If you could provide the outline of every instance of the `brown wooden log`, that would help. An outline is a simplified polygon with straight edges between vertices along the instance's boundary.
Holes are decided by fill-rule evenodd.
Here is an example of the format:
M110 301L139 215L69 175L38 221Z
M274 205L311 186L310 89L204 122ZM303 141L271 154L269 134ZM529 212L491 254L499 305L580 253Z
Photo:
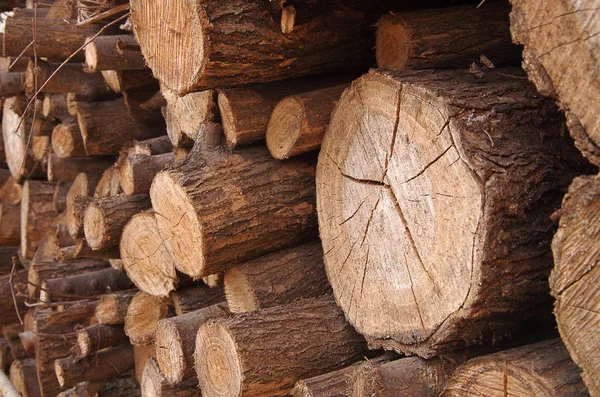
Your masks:
M114 95L105 82L100 73L84 73L82 64L77 63L61 65L61 63L51 63L40 60L35 61L31 60L25 73L25 90L28 95L31 95L38 91L50 93L74 93L87 98L92 99L108 98Z
M8 170L8 176L2 184L0 188L0 199L3 204L12 205L16 205L20 204L22 196L22 187L14 177L10 173ZM4 169L3 173L6 177L7 170Z
M199 284L201 285L196 285L186 286L170 293L171 304L176 315L180 316L200 309L206 307L225 301L225 291L220 287L208 287L210 286ZM189 278L185 279L182 278L180 284L185 284L191 281Z
M66 119L70 116L68 111L67 104L67 94L63 93L45 93L43 98L42 107L42 114L44 118L51 119Z
M159 88L159 83L128 90L122 92L125 105L132 119L138 122L145 123L156 123L160 125L164 125L164 119L161 112L162 107L166 104L166 102Z
M123 229L120 241L120 254L124 270L139 289L151 295L166 297L178 286L178 278L175 268L175 261L164 244L159 232L154 212L150 211L140 213L131 217Z
M474 343L487 335L497 339L514 332L524 321L545 313L541 305L547 304L547 276L552 263L549 253L552 225L549 216L558 206L566 186L575 174L583 171L581 158L562 132L563 120L551 102L539 97L526 81L506 76L509 70L500 70L479 81L465 71L413 72L398 76L375 70L356 81L343 95L334 112L320 152L317 180L320 231L328 276L338 302L356 329L366 337L372 347L383 347L430 357L439 352Z
M109 87L115 92L122 93L129 90L151 85L156 85L157 81L154 77L150 69L143 69L141 70L127 70L117 71L113 70L103 71L101 73Z
M51 146L51 140L50 136L32 136L29 145L31 146L31 150L34 160L40 163L42 168L45 169L47 168L48 157Z
M13 266L13 257L18 257L19 247L15 246L13 247L0 247L0 275L10 274Z
M102 36L87 40L88 44L85 49L85 57L84 70L89 73L98 72L104 70L120 70L145 69L146 65L138 44L133 35L117 35L115 36Z
M144 194L148 194L153 180L156 174L174 161L174 153L166 153L157 155L150 156L142 154L137 154L129 155L123 162L120 167L120 178L122 188L125 194L129 195Z
M130 301L125 319L125 333L129 336L131 344L138 345L145 345L153 343L156 326L159 320L166 318L169 310L167 298L156 297L141 291Z
M10 352L10 347L8 343L5 338L0 338L0 368L5 372L9 370L10 366L14 360Z
M539 1L530 2L519 0L511 0L512 10L510 16L512 37L515 43L523 45L523 67L541 94L555 99L566 115L570 132L578 147L590 162L600 165L600 122L596 116L598 109L596 103L589 103L589 98L597 97L600 92L600 79L597 69L597 54L600 50L600 40L598 39L596 22L600 13L591 1L577 2L566 0L551 4ZM572 67L572 59L577 59L577 68Z
M119 325L96 324L84 328L80 328L75 331L77 338L77 344L78 348L77 353L78 358L81 357L87 357L109 347L116 347L129 342L128 338L124 331L123 327Z
M147 345L140 345L134 346L134 372L137 383L141 385L143 376L144 369L147 361L154 358L155 351L154 344Z
M51 140L53 152L61 158L78 157L83 157L87 156L82 136L77 122L71 121L67 123L62 123L57 125L53 130Z
M0 71L0 97L5 98L15 96L24 93L24 83L25 77L23 72L16 72Z
M100 260L86 260L88 259L66 262L33 262L30 266L27 279L28 285L28 296L31 298L37 298L40 293L42 283L47 280L56 279L71 276L85 274L90 272L108 268L108 262Z
M157 155L163 154L167 153L172 152L172 146L171 141L167 135L161 136L142 141L134 141L133 146L128 150L128 155L134 154Z
M50 312L46 314L42 314L42 317L45 317L45 327L52 327L62 325L66 325L62 329L69 333L74 335L73 328L75 326L89 323L95 312L95 310L99 302L95 297L84 299L78 301L62 302L58 305L55 305ZM35 325L32 329L35 331Z
M279 102L273 109L266 132L266 142L272 157L282 160L319 148L333 109L343 92L349 85L343 84L322 89L286 97Z
M77 197L81 196L84 197L89 197L93 196L96 187L99 181L101 176L97 174L79 173L75 178L72 183L71 187L67 196L67 207L73 205Z
M103 295L96 309L95 316L96 320L101 324L113 325L120 324L124 324L126 313L127 315L127 309L131 301L137 292L138 291L123 291Z
M197 396L199 392L196 381L193 380L173 385L168 384L158 365L154 359L150 359L146 363L143 374L141 383L142 395L150 397L190 397Z
M600 230L598 222L600 218L600 176L583 176L575 179L569 188L568 194L564 197L561 209L556 214L560 219L558 230L554 237L552 244L555 265L550 278L551 292L556 299L554 312L561 337L574 362L582 369L582 377L592 396L600 393L600 381L596 375L600 369L600 360L594 352L599 337L593 329L599 318L598 312L600 307L599 293L596 288L600 275L600 268L597 264L600 257L598 246L600 239Z
M131 1L132 14L137 38L148 64L161 83L180 94L211 88L266 82L330 71L364 70L372 64L371 57L374 15L345 8L338 2L305 5L305 23L296 25L293 32L284 35L273 19L270 12L262 0L247 2L230 2L226 5L214 2L175 3L167 7L150 7L145 1ZM173 28L182 34L175 38L157 21L162 20L180 21L179 15L192 15L195 17ZM186 48L186 57L181 56L181 48Z
M115 165L107 169L102 175L95 188L93 195L94 198L107 198L115 196L121 193L121 189L120 176L118 164Z
M224 283L227 300L230 310L234 313L244 312L289 303L298 299L315 297L331 292L323 262L323 253L320 241L313 242L296 247L283 250L257 258L225 271Z
M208 90L191 93L181 96L165 87L161 87L161 91L167 103L163 110L163 114L166 123L167 133L174 147L191 145L191 142L197 139L201 126L207 122L216 120L218 116L216 93L214 90Z
M26 58L8 57L0 57L0 70L10 72L23 72L26 70L28 63L28 59Z
M303 158L283 163L271 158L266 148L259 147L251 148L231 154L219 149L202 150L196 147L183 162L176 162L167 170L157 174L150 191L153 207L162 216L156 217L159 231L169 249L177 260L176 267L182 272L196 278L220 272L233 265L275 250L306 241L315 236L314 175L313 159Z
M175 155L175 161L179 161L185 159L188 155L190 151L190 149L185 147L175 147L174 146L173 151Z
M480 396L482 391L486 389L486 395L495 396L520 395L545 396L585 396L589 395L581 378L577 366L572 362L566 349L559 339L554 339L473 359L457 369L455 374L450 379L442 396L446 397L455 396Z
M67 196L70 189L72 183L69 181L58 182L55 186L55 190L53 200L53 202L56 213L61 213L65 211L67 206Z
M217 273L215 274L209 275L202 278L203 282L208 286L212 288L221 288L223 285L223 273Z
M299 301L291 304L234 315L228 318L208 321L198 331L196 342L195 367L203 393L216 396L235 395L257 396L268 395L273 396L288 395L297 380L342 368L363 357L366 352L366 343L345 320L344 315L331 296ZM273 355L274 350L280 354Z
M113 164L113 160L109 158L92 158L88 157L70 158L62 158L54 153L50 153L48 157L47 172L47 176L48 180L53 182L70 181L74 180L77 175L81 173L94 174L99 174L101 173Z
M35 350L36 338L35 334L31 331L24 331L19 334L19 338L24 349L27 355L31 357L35 356Z
M104 382L123 374L133 368L134 363L133 356L133 347L127 344L98 352L86 362L81 363L72 357L56 360L55 365L56 375L61 387L72 387L81 381Z
M40 301L48 303L58 301L70 301L102 295L108 290L115 291L130 289L133 285L126 275L112 268L104 269L77 275L43 281L40 294Z
M217 318L222 318L229 315L226 302L223 302L181 315L160 320L157 324L155 334L155 352L156 360L168 384L177 384L195 377L194 366L194 356L196 332L200 326L210 319Z
M21 240L20 237L20 206L16 205L9 205L0 203L0 246L12 246L19 245Z
M123 229L132 216L144 210L148 209L151 205L149 196L144 194L132 196L122 194L110 198L100 199L96 199L89 204L84 214L84 230L87 242L90 247L95 250L105 250L119 245Z
M91 197L77 196L71 205L68 206L66 211L67 225L68 230L71 237L75 239L85 238L83 226L83 221L84 213L87 207L92 200Z
M21 211L20 215L21 255L28 260L32 258L47 228L51 226L56 214L54 210L53 199L55 187L53 183L41 181L27 180L23 186L22 197L20 209Z
M145 124L135 122L130 116L122 98L116 100L101 102L78 102L77 107L77 114L79 126L88 155L117 155L125 144L134 140L142 140L165 134L164 126L159 123Z
M66 261L81 259L101 259L108 260L121 257L117 246L105 251L97 251L88 246L85 239L78 239L74 245L59 248L56 255L57 260ZM121 268L116 270L122 270Z
M41 396L39 384L37 380L36 365L35 359L31 358L27 359L13 361L10 368L10 381L18 392L24 397L37 397Z

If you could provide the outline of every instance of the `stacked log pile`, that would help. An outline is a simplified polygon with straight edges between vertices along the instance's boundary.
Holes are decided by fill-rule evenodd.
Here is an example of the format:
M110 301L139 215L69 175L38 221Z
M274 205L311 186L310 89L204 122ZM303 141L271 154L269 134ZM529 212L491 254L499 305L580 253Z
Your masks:
M598 141L592 103L599 93L597 9L562 0L556 5L498 1L418 1L170 0L58 0L42 3L34 0L5 18L0 94L3 101L0 173L0 395L46 396L462 396L473 395L600 396L597 305L598 213ZM561 47L582 63L574 69ZM568 39L559 33L571 26Z

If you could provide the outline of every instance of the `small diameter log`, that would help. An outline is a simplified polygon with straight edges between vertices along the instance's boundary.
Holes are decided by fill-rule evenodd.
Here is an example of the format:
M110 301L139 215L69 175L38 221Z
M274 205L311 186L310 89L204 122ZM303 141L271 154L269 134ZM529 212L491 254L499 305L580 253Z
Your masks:
M289 394L298 380L345 367L363 357L367 350L365 341L346 321L344 315L331 296L299 301L291 304L234 315L226 319L210 320L199 328L196 341L195 366L202 392L214 396L265 396L280 396Z
M212 288L205 285L195 285L173 291L170 296L172 305L176 315L179 316L188 313L225 301L225 291L221 288Z
M150 156L143 154L137 154L129 155L123 162L120 167L120 173L121 185L124 193L128 195L143 194L148 194L153 180L156 174L162 170L167 166L174 161L174 153L166 153Z
M49 63L38 59L35 63L32 59L25 74L25 90L28 95L31 95L38 91L52 93L73 93L91 99L97 99L109 97L112 92L106 84L100 73L90 74L84 72L81 64L71 64Z
M371 54L373 43L372 26L377 18L373 15L345 8L337 1L318 4L307 4L305 8L306 23L295 25L293 32L283 35L263 0L239 1L224 3L195 1L190 3L181 1L165 6L156 6L140 0L130 2L136 35L147 63L161 83L180 94L207 89L281 80L293 77L331 71L366 70L372 63ZM175 21L168 28L160 21ZM173 38L172 29L182 33ZM183 15L192 17L182 22Z
M125 105L131 118L135 121L143 123L156 123L165 126L165 135L166 133L166 128L161 111L166 102L159 89L158 84L144 87L137 89L130 90L122 92Z
M15 96L24 93L24 82L25 78L24 73L20 72L14 72L0 71L0 97L5 98Z
M87 357L98 352L106 348L119 346L123 344L128 344L129 341L127 336L124 331L123 326L119 325L113 325L97 324L82 328L76 329L77 343L78 348L77 353L78 358L83 357Z
M153 343L156 326L159 320L166 318L169 310L168 299L150 295L140 291L132 300L129 305L125 319L125 332L129 337L132 344L137 345L145 345Z
M153 343L148 345L140 345L134 346L134 372L137 383L141 385L142 383L143 374L147 361L154 358L155 354L155 348Z
M89 38L85 41L89 44L85 47L85 62L83 67L86 72L91 73L98 72L104 70L120 70L145 69L146 65L138 44L133 35L113 35L109 36L101 36L93 39Z
M155 359L149 359L146 363L142 376L142 380L140 384L143 396L148 397L193 397L198 396L199 392L196 381L194 379L180 384L170 385L161 371Z
M194 365L194 355L196 335L198 328L210 319L217 318L222 318L229 315L226 302L222 302L214 305L181 315L164 319L159 321L156 327L155 337L155 356L162 373L164 374L167 383L172 384L177 384L191 378L195 378Z
M600 293L597 287L600 277L600 253L599 249L600 233L600 176L584 176L575 179L569 188L568 194L564 197L561 209L557 213L560 217L559 228L553 239L552 246L555 264L550 279L551 292L556 299L554 312L561 338L575 363L583 370L581 375L591 395L600 395L600 380L597 375L600 370L600 359L595 352L600 339L595 329L600 317Z
M117 195L121 193L121 189L120 176L118 164L117 164L105 170L97 184L93 193L93 198L109 198Z
M34 159L41 164L42 168L46 169L48 160L49 150L51 147L51 136L33 136L30 143L31 147L32 154Z
M53 183L41 181L27 180L24 184L20 210L21 248L21 255L28 260L32 258L45 232L52 224L56 215L54 208L53 201L55 187Z
M96 308L95 317L97 321L101 324L113 325L120 324L124 324L125 319L128 307L131 301L137 292L135 291L125 291L107 294L102 296L98 305Z
M191 93L181 96L165 87L161 87L161 91L167 103L163 110L168 135L171 140L173 146L178 147L183 146L197 139L201 127L204 123L216 120L218 115L216 92L212 90Z
M124 270L139 289L151 295L165 297L177 287L178 279L175 269L175 262L172 256L167 250L159 233L154 212L148 211L132 216L123 229L120 242L120 254Z
M279 102L271 114L266 132L266 142L272 157L282 160L319 148L333 109L343 92L349 85L344 84L323 89L286 97Z
M319 240L293 248L283 250L257 258L225 271L224 283L227 300L230 310L234 313L244 312L289 303L295 300L320 296L331 291L323 262L323 251Z
M53 200L55 211L59 214L65 211L67 206L67 196L71 186L71 181L64 181L56 183L55 190Z
M40 292L41 286L44 281L54 279L83 274L90 272L108 268L107 262L99 260L77 260L65 263L61 262L35 262L31 263L28 274L28 296L31 298L37 298Z
M80 239L86 237L84 236L83 221L84 213L87 207L92 200L90 197L79 196L74 199L72 204L68 205L66 212L66 220L68 231L70 235L73 239Z
M523 395L560 397L565 396L590 396L580 376L578 367L572 362L566 349L559 339L554 339L526 346L472 359L457 369L455 373L450 379L442 396L446 397L481 396L482 390L486 390L486 395L495 396Z
M119 245L123 229L127 223L133 216L141 211L148 209L151 205L150 200L148 195L141 195L129 196L121 194L110 198L100 199L96 199L89 204L84 214L84 233L89 246L95 250L106 250Z
M129 289L133 287L132 283L126 275L112 268L108 268L78 275L43 281L40 294L40 300L47 303L58 301L69 301L102 295L108 291L116 291Z
M66 119L69 115L67 105L67 94L63 93L46 93L43 100L42 105L42 114L45 118L50 119Z
M53 130L51 139L53 152L61 158L78 157L83 157L87 156L81 133L77 122L70 121L70 122L58 124Z
M81 173L97 174L101 173L113 164L113 160L109 159L84 157L74 158L62 158L53 152L48 155L47 174L48 180L53 182L68 181L74 180L77 175Z
M40 388L37 378L36 365L35 359L31 358L29 359L17 360L12 363L10 369L10 380L11 382L22 397L38 397L41 395Z
M163 135L158 137L149 139L142 141L134 141L133 145L128 151L128 155L136 154L155 155L163 154L171 152L173 148L170 140L168 136Z
M101 102L77 102L77 118L87 154L92 155L117 155L125 144L134 140L142 140L166 134L164 126L159 123L145 124L134 121L129 114L122 97L116 100Z
M581 2L569 0L562 0L551 4L539 0L535 1L511 0L512 10L510 16L512 37L515 43L523 45L523 67L541 94L556 99L559 105L565 112L570 133L576 141L576 145L594 165L600 165L600 121L597 115L600 110L597 103L588 99L597 97L600 93L600 79L597 69L597 55L600 50L600 41L598 36L597 21L600 16L600 12L591 0ZM573 67L571 59L577 59L577 67Z
M73 205L77 197L90 197L94 195L95 188L98 183L100 179L100 175L95 174L79 173L75 178L72 183L71 187L67 196L67 207Z
M77 383L85 381L96 382L105 382L115 377L119 376L132 369L134 365L133 351L133 347L128 344L98 352L84 362L80 362L73 357L55 360L55 369L57 378L61 387L65 388L74 387Z
M28 59L23 57L18 59L15 55L15 57L0 57L0 70L4 71L13 72L23 72L26 70L28 63Z
M564 120L552 102L540 97L526 80L503 76L516 73L511 69L488 73L481 81L463 71L422 71L395 75L380 71L372 71L354 82L344 93L333 114L321 148L317 177L317 192L319 223L327 273L338 303L357 330L366 337L371 346L431 357L437 353L479 342L484 337L500 338L515 333L522 323L546 312L543 306L549 304L547 279L552 263L549 248L553 230L550 215L558 207L565 188L575 175L585 171L581 157L563 133Z
M124 70L120 71L112 70L102 71L101 73L109 87L115 92L122 93L126 91L151 85L155 86L157 82L150 69L144 69L140 70Z
M19 245L21 241L20 234L20 206L16 205L9 205L0 203L0 246L12 246Z
M282 163L271 158L266 148L260 147L249 148L235 153L228 153L219 148L205 150L195 147L184 162L176 162L167 170L157 174L150 191L153 207L161 216L156 217L159 231L169 249L175 257L177 269L194 278L199 278L223 271L230 266L275 250L310 240L315 235L314 178L314 160L305 157Z

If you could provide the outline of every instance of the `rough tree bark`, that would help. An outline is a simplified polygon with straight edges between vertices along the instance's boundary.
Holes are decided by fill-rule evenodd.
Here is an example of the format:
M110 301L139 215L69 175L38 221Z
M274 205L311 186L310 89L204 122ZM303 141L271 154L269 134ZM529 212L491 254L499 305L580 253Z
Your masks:
M128 307L131 301L137 292L138 291L124 291L114 293L106 294L102 296L98 305L96 308L95 317L100 324L114 325L119 324L124 324L125 319Z
M56 215L54 210L53 199L55 187L53 183L41 181L27 180L23 186L20 214L21 255L28 260L32 258L45 232L52 224Z
M38 262L34 261L30 266L27 279L28 283L28 297L38 299L42 283L47 280L83 274L93 271L104 269L110 267L106 261L98 260L79 260L66 263L60 262Z
M47 167L47 179L52 182L71 181L75 179L79 173L96 174L100 174L101 173L113 164L113 160L109 158L94 158L90 157L68 158L62 158L53 152L48 154Z
M148 194L153 180L156 174L165 168L174 161L174 153L165 153L151 156L143 154L136 154L130 155L120 164L120 173L121 185L124 193L128 195L143 194Z
M206 307L225 301L225 293L222 287L211 287L202 283L199 285L193 285L178 289L170 294L171 304L176 315L180 316L200 309ZM193 283L192 279L186 278L182 278L180 284Z
M0 246L14 246L19 245L21 241L20 230L20 207L17 205L11 205L0 203Z
M28 95L32 95L37 91L52 93L73 93L86 98L99 100L105 98L115 96L105 82L101 74L97 73L92 74L83 72L82 64L76 64L78 63L61 65L60 63L51 63L39 60L35 62L31 60L25 73L25 90Z
M12 363L10 369L10 379L16 390L20 393L22 397L39 397L41 394L39 384L37 380L36 365L35 359L29 358L30 359L17 360Z
M96 324L83 328L76 329L77 343L77 358L87 357L109 347L114 347L129 343L128 338L124 331L123 326L117 325Z
M116 35L114 36L104 36L96 37L94 40L88 39L89 44L85 47L85 57L84 70L89 73L105 70L121 70L142 69L146 69L146 64L136 40L133 35Z

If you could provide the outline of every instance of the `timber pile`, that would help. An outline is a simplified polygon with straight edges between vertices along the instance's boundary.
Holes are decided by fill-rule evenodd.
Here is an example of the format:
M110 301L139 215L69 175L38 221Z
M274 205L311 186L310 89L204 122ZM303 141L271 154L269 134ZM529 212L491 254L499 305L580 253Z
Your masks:
M0 177L0 368L22 396L438 396L489 395L600 396L598 346L598 267L600 182L588 160L599 166L598 133L592 103L599 93L597 10L568 0L553 5L512 0L487 1L478 7L468 1L266 0L76 0L32 1L6 18L0 76L0 96L3 100ZM561 340L554 330L553 302ZM0 375L0 394L9 394ZM582 61L574 68L569 56Z

